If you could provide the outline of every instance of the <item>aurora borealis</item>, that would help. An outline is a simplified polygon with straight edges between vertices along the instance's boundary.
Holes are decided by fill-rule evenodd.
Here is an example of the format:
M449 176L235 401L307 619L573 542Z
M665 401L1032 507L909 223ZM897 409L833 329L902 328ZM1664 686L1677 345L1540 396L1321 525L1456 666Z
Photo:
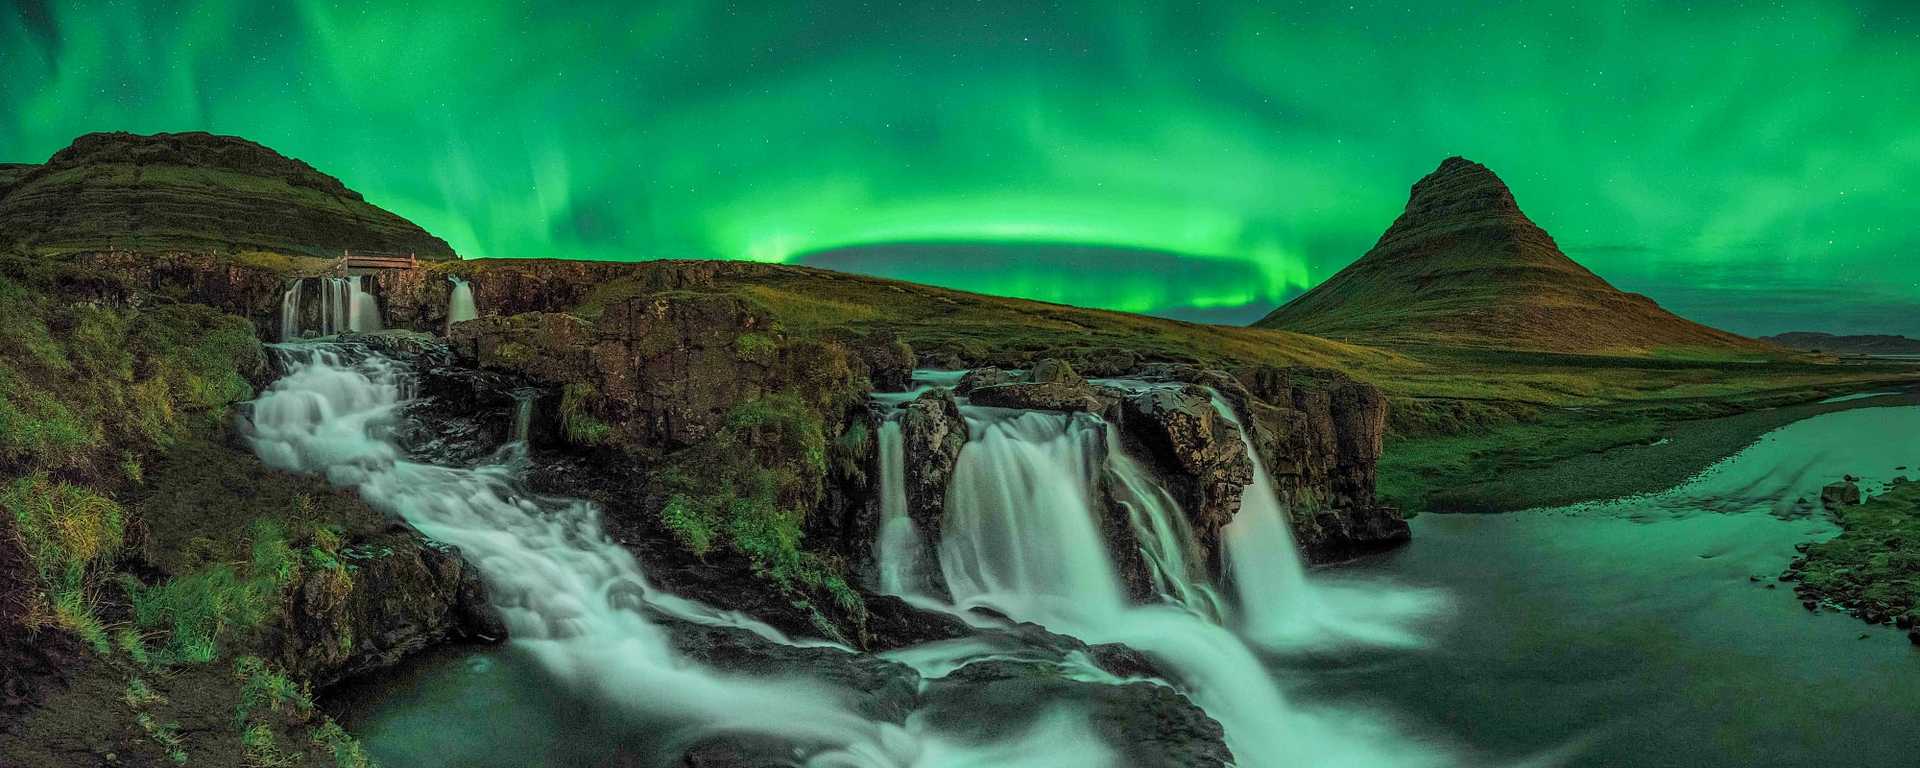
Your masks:
M1646 293L1684 314L1737 331L1920 332L1920 202L1920 8L1905 0L1526 4L1165 2L726 3L684 0L637 4L221 2L51 3L28 0L0 15L0 162L40 162L84 131L210 131L245 136L307 161L446 239L465 256L598 258L721 257L793 262L818 249L907 241L1088 244L1162 257L1053 260L1064 248L1030 249L977 270L866 259L863 270L973 289L1097 307L1247 321L1360 256L1401 209L1409 185L1448 155L1464 154L1501 172L1529 213L1575 258L1621 287Z

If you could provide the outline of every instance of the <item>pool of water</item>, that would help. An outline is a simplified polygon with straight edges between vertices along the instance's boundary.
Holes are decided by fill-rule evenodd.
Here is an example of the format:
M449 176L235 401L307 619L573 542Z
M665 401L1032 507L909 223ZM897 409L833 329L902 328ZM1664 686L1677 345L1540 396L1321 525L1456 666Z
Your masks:
M1920 475L1920 407L1858 409L1821 416L1785 427L1679 489L1636 500L1491 516L1425 516L1415 519L1413 544L1351 570L1450 591L1457 611L1431 629L1425 651L1288 661L1305 695L1325 700L1369 703L1399 712L1404 719L1499 766L1546 755L1544 763L1583 766L1920 766L1920 654L1901 633L1836 613L1809 613L1777 577L1794 555L1794 544L1835 534L1825 515L1794 503L1844 474L1858 475L1871 490L1897 474Z

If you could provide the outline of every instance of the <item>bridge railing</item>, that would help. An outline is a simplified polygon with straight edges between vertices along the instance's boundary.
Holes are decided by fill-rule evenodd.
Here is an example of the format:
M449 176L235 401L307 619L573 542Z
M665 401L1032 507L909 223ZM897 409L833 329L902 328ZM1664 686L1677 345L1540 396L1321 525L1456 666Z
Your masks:
M346 269L410 269L417 266L417 256L413 253L404 253L342 250L341 266Z

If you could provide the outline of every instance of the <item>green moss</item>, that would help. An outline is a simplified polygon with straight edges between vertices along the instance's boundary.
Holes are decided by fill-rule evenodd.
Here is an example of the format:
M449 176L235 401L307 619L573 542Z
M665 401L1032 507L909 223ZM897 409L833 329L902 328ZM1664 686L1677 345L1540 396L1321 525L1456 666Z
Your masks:
M1500 423L1477 422L1472 429L1460 423L1416 437L1391 436L1380 462L1376 492L1380 498L1414 514L1433 508L1479 508L1474 499L1465 496L1465 487L1494 480L1521 469L1544 466L1565 459L1625 445L1649 443L1660 435L1661 422L1639 414L1571 414L1544 416L1537 420Z
M599 401L599 392L591 384L573 383L566 386L563 391L560 413L563 433L568 442L585 447L597 447L609 444L615 434L612 426L592 415L592 410Z
M744 333L735 339L736 353L745 361L764 366L770 366L776 361L779 344L773 337L763 333Z
M820 414L798 395L776 394L740 403L728 415L721 431L699 444L673 455L658 480L671 492L661 510L662 523L699 556L722 544L747 557L758 572L783 587L803 591L822 591L848 605L859 606L859 599L842 579L843 564L804 548L804 526L808 512L820 503L827 469L827 443Z
M258 627L276 612L283 589L298 575L298 560L277 524L263 522L255 526L251 560L244 575L222 562L148 587L128 577L125 582L136 625L145 631L164 633L166 640L155 658L162 663L208 663L217 657L222 645L238 633Z

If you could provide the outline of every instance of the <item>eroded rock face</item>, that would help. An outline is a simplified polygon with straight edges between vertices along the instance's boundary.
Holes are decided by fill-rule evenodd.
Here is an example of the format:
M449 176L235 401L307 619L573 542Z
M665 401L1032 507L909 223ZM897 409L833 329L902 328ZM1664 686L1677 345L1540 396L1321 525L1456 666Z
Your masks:
M347 551L340 569L310 568L288 590L288 603L278 630L278 662L321 688L348 676L393 666L412 654L445 641L470 638L505 639L505 628L489 606L477 571L454 550L407 533L395 533L355 545Z
M1410 530L1397 509L1375 503L1374 489L1387 419L1387 400L1377 387L1330 370L1262 367L1240 371L1237 383L1220 391L1253 419L1254 441L1280 498L1294 511L1295 538L1311 562L1333 562L1390 547L1410 539Z
M1211 393L1199 385L1188 384L1156 388L1132 394L1120 406L1126 435L1144 448L1147 460L1161 471L1161 479L1189 517L1197 542L1218 570L1220 532L1238 512L1245 487L1253 481L1253 470L1240 429L1214 409Z
M453 326L451 344L459 356L483 367L514 371L573 388L571 405L614 430L610 442L655 455L694 444L712 433L733 405L766 392L774 361L774 339L764 335L768 322L745 303L726 295L687 295L634 297L608 306L596 322L565 314L536 312L507 317L485 317Z
M903 406L904 413L900 416L903 442L908 510L927 547L927 557L931 559L939 544L948 486L962 450L968 438L968 427L951 392L935 388Z

